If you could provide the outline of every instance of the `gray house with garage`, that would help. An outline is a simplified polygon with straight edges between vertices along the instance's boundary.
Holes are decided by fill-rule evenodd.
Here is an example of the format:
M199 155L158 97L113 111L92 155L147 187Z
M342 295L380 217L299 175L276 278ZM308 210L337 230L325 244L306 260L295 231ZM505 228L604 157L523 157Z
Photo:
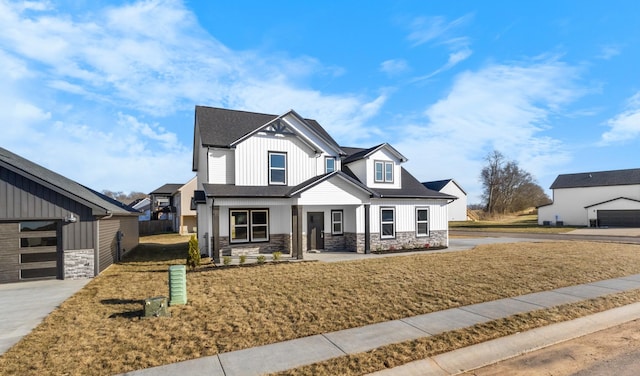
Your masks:
M561 225L603 227L640 227L640 169L618 170L564 174L558 176L550 187L553 193L553 203L538 208L538 221L540 225Z
M0 147L0 283L6 283L40 279L60 279L89 278L97 275L138 244L138 213L125 205Z

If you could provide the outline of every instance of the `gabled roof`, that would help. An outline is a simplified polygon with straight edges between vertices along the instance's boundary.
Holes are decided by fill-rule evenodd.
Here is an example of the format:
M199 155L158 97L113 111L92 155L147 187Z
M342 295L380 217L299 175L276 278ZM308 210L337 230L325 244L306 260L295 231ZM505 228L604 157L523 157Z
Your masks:
M164 185L149 193L151 195L163 195L170 196L177 192L184 184L168 183L170 184L164 184Z
M216 147L228 148L237 141L247 136L277 119L285 116L291 114L299 119L303 122L314 132L328 143L340 151L338 144L335 141L317 121L303 118L294 111L291 110L283 115L276 115L234 110L220 108L201 106L196 106L195 111L195 117L199 125L200 137L202 145Z
M466 193L458 183L453 179L445 179L443 180L432 181L426 182L422 182L423 185L427 188L436 191L440 192L445 186L451 182L453 182L466 196Z
M387 143L383 143L367 149L350 147L341 147L343 151L347 152L347 157L343 161L344 165L358 160L363 159L368 157L379 150L384 148L393 154L397 158L401 161L404 162L408 161L408 159L394 148Z
M629 201L636 202L640 203L640 200L635 199L626 197L619 197L617 198L616 198L593 204L591 205L585 206L585 209L604 204L620 200L625 200Z
M550 187L552 189L605 186L630 185L640 184L640 168L636 169L632 169L605 171L577 173L573 174L563 174L558 176Z
M340 178L350 183L358 188L363 191L371 195L375 195L374 191L367 187L358 180L349 175L342 171L338 170L333 172L322 175L320 175L308 180L297 186L292 189L289 193L290 197L300 193L301 193L324 181L328 180L332 178Z
M28 160L0 147L0 166L26 177L60 194L93 209L93 215L123 214L130 215L138 215L138 213L124 204L78 183Z

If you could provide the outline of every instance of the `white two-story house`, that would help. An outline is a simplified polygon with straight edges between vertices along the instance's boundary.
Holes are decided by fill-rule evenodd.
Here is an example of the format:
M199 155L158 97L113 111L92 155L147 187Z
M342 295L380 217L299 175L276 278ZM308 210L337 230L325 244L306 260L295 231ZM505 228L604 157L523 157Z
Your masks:
M305 251L315 250L367 252L374 250L443 246L448 246L447 206L455 197L427 189L402 167L407 158L387 143L368 148L341 147L315 120L305 119L292 110L280 116L208 107L197 106L195 110L193 168L197 175L197 189L194 194L194 202L197 206L198 238L202 253L210 255L217 261L224 255L282 252L301 259Z

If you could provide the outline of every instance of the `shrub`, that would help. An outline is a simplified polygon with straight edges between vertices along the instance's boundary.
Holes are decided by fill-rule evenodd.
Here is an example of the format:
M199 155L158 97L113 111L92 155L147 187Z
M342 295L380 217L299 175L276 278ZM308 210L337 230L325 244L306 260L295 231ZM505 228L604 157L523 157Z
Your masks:
M257 256L257 263L260 264L264 264L266 261L266 257L264 255L261 255Z
M240 265L241 265L245 264L247 256L243 254L239 256L239 261Z
M283 252L275 251L277 252L273 252L272 256L274 261L276 261L280 260L282 253Z
M195 235L192 235L188 243L188 253L187 257L186 264L189 269L193 270L200 265L201 261L201 257L198 245L198 241Z
M230 265L232 260L231 256L223 256L223 264L226 265Z

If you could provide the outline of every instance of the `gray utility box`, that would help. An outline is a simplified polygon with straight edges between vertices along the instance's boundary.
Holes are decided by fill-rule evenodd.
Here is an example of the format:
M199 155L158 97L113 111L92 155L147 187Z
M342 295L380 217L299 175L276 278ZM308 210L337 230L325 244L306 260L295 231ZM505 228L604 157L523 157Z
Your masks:
M166 317L170 316L168 309L167 298L163 296L154 297L145 299L144 308L144 317Z
M179 305L187 304L186 272L186 265L173 265L169 267L169 302L170 306Z

